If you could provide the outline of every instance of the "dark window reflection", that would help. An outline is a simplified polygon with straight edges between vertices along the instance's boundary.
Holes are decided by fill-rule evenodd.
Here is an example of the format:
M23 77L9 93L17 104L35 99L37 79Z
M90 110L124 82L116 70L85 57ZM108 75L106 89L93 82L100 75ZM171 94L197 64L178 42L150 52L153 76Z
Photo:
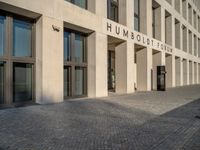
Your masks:
M136 31L140 31L140 0L134 0L134 28Z
M80 7L87 9L87 1L85 0L74 0L74 4Z
M0 104L3 104L4 102L4 75L5 71L4 73L5 68L3 67L5 67L3 62L0 62Z
M108 18L114 21L118 22L118 0L108 0Z
M68 61L72 60L71 59L70 43L70 39L71 35L70 37L71 34L68 32L64 32L64 59Z
M32 83L33 77L32 73L33 69L32 68L32 64L18 63L14 63L13 66L13 91L14 93L13 98L14 102L20 102L25 101L32 100L32 91L33 87Z
M85 50L84 41L84 37L78 34L75 34L75 61L79 63L85 62Z
M4 16L0 16L0 56L2 56L4 52L5 44L5 17Z
M72 3L82 8L87 9L87 0L65 0Z
M85 73L85 69L81 67L76 67L75 70L75 94L76 96L83 95L85 94L84 89L84 83L85 79L84 81Z
M31 44L32 38L32 34L31 36L32 30L32 24L24 21L14 19L13 24L13 55L17 57L31 57L32 55L31 46L32 48L32 42Z
M71 95L70 90L71 92L70 88L71 90L71 79L70 74L71 76L71 71L70 67L66 66L64 68L64 96L66 97Z

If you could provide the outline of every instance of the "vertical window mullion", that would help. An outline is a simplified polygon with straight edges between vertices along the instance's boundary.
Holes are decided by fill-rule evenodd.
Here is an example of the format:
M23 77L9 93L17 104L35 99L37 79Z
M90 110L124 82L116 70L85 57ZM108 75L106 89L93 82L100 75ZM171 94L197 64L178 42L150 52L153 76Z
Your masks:
M74 63L76 59L75 58L75 34L73 33L71 33L70 40L70 48L71 58L71 62L73 62Z
M71 33L71 42L70 40L71 45L70 43L71 49L70 47L71 51L71 58L72 56L71 60L72 64L71 69L71 95L74 96L75 94L75 60L76 62L75 53L75 33Z
M6 35L7 45L6 43L7 47L6 50L7 52L6 53L10 61L12 54L12 46L13 48L12 44L13 46L12 37L12 33L13 19L11 16L7 16L7 31Z
M13 36L12 35L13 19L11 15L7 15L7 35L6 33L7 37L7 53L8 61L6 63L6 83L7 81L6 88L6 102L7 104L11 104L12 103L13 95L13 85L12 87L13 80L12 75L13 71L12 68L13 64L11 63L13 63L11 57L12 59L12 49L13 45L12 38Z
M87 57L87 38L84 38L84 62L87 63L88 62Z
M35 58L36 56L36 52L35 48L36 42L36 25L34 22L32 25L31 38L32 38L31 41L31 50L32 58Z

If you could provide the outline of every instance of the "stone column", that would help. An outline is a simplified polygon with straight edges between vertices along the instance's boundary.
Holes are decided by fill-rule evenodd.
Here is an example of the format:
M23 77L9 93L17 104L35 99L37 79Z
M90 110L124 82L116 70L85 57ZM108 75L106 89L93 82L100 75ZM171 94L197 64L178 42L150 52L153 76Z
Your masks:
M171 46L175 47L175 43L174 34L175 36L174 18L171 16L170 16L166 18L166 24L165 29L166 27L166 33L165 31L166 36L164 37L166 37L165 42L169 45L173 45Z
M187 61L187 85L190 85L190 65L189 60L185 60Z
M180 58L180 86L183 86L183 58Z
M194 73L195 75L194 66L194 62L192 62L192 84L196 83L195 82L195 78L194 80L195 76Z
M166 76L166 86L167 88L172 87L172 84L173 80L172 82L173 78L172 70L173 66L172 68L173 64L174 66L172 56L168 56L167 58L166 56L166 73L167 71Z
M99 97L106 96L108 95L107 86L107 44L107 35L99 33L92 33L88 38L88 61L88 97Z
M197 85L199 80L198 73L198 63L196 63L196 68L195 66L196 72L196 83Z
M172 56L172 87L175 87L176 85L176 71L175 64L176 66L175 57L173 54Z
M116 93L130 93L134 92L134 46L132 42L125 42L119 45L115 48L115 65L116 73L115 71L116 77Z
M161 40L164 44L165 42L165 10L161 5L161 34L160 32L161 36Z
M88 10L96 14L105 17L103 18L107 18L107 0L88 0L87 4L88 2Z
M140 11L141 9L140 14L140 32L149 36L152 37L152 0L140 0Z
M152 49L148 48L145 48L137 52L137 57L136 55L137 59L137 89L140 91L150 91L151 89L151 77L152 61Z
M62 102L63 100L64 95L63 90L63 21L51 18L44 16L43 16L37 21L36 26L36 86L36 102L42 104L47 103L51 103ZM55 31L52 27L52 25L56 26L59 30L60 31Z
M119 23L124 25L131 29L134 29L134 23L133 25L134 15L134 0L119 0ZM133 19L130 19L131 18Z
M188 72L187 64L187 60L185 58L183 61L183 85L187 85L187 75L188 77L187 70Z
M180 83L181 79L180 81L181 68L180 70L181 66L181 59L179 58L175 58L175 71L176 75L175 73L175 78L176 82L175 80L176 86L180 86L181 84Z

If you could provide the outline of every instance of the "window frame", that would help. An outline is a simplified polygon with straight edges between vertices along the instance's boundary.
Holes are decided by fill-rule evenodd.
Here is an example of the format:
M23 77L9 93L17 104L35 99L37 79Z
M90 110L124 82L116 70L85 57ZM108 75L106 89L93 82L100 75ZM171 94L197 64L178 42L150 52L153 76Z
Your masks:
M135 11L135 8L134 11L134 30L138 32L140 32L140 0L136 0L138 1L138 15ZM138 30L136 30L135 25L135 18L139 19L138 20ZM134 4L135 4L135 0L134 0Z
M70 61L66 60L65 59L63 55L63 59L64 61L63 70L65 67L69 67L70 69L70 73L71 85L68 86L70 86L70 90L69 91L71 92L68 97L64 95L64 98L67 99L72 98L87 97L87 70L88 66L87 61L87 34L82 33L77 31L65 28L64 27L64 31L63 36L67 31L70 35L70 47L71 59ZM84 94L79 96L75 95L75 69L78 67L83 68L84 70L84 83L83 88ZM78 34L84 37L84 62L76 62L75 57L75 35ZM64 78L64 72L63 74L63 80ZM64 90L64 85L63 88ZM63 93L65 93L64 91ZM64 48L64 45L63 46Z
M4 55L2 56L0 56L0 60L1 62L5 62L5 82L8 84L5 84L4 91L5 91L4 96L4 104L0 104L0 106L3 105L22 105L25 103L26 103L30 102L30 101L14 102L13 95L14 88L13 77L13 67L14 63L21 63L32 64L32 98L31 102L34 102L35 102L36 93L35 92L35 76L36 78L35 72L36 68L35 64L36 48L35 44L36 40L36 28L35 19L19 15L12 13L6 11L0 10L0 15L2 15L6 17L6 21L5 38L5 44ZM15 19L31 23L32 24L31 39L31 52L32 56L30 57L19 57L13 56L13 20Z
M107 18L113 21L118 22L119 22L119 0L116 1L118 2L116 2L112 0L107 0ZM111 14L111 10L113 4L115 7L116 10L117 8L117 13L115 12L116 13L114 19L112 19Z
M85 7L82 7L76 4L75 4L75 0L64 0L68 2L69 2L83 9L86 9L87 11L88 7L88 0L85 0Z

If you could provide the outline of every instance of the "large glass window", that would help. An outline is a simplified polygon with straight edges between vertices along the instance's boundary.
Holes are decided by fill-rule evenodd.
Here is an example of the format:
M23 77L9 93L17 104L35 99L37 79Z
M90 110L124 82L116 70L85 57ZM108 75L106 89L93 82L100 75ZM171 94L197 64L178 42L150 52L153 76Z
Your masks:
M67 66L65 66L64 69L64 96L67 97L71 95L71 67Z
M87 1L85 0L74 0L74 4L86 9L87 7Z
M75 70L75 95L77 96L84 95L84 91L85 89L84 87L85 83L84 85L85 79L84 80L85 76L85 69L81 67L76 67Z
M13 66L13 96L14 102L18 102L32 100L32 92L33 86L32 82L33 78L33 69L32 64L18 63L14 63Z
M33 88L34 80L34 67L35 63L34 52L34 47L33 43L34 31L34 19L28 18L23 16L15 15L15 14L3 11L0 11L0 104L9 104L17 102L22 102L27 101L34 100Z
M0 62L0 103L1 105L4 101L4 82L5 70L4 72L5 68L4 65L5 67L4 62Z
M118 22L118 9L119 11L118 4L118 0L108 0L108 18L114 21Z
M64 53L65 57L64 58L64 95L65 97L84 96L86 95L86 70L87 66L86 61L86 47L85 42L86 38L84 34L72 32L73 31L69 32L65 30L64 35Z
M134 0L134 28L136 31L140 31L140 16L139 18L140 14L139 11L140 13L140 0Z
M20 57L31 57L32 55L31 51L32 47L32 24L21 20L14 19L13 24L13 56Z
M85 62L85 48L84 37L82 35L78 34L76 34L75 37L75 58L76 62L80 63Z
M5 18L6 20L5 16L1 16L0 14L0 56L2 56L4 52L5 46Z
M154 39L155 37L155 30L156 32L155 23L155 12L156 14L155 9L156 8L152 8L152 35Z
M72 35L68 32L64 32L64 59L68 61L72 60L71 59L70 43L70 37L71 39L70 35Z
M82 8L87 9L87 0L65 0L72 3Z

